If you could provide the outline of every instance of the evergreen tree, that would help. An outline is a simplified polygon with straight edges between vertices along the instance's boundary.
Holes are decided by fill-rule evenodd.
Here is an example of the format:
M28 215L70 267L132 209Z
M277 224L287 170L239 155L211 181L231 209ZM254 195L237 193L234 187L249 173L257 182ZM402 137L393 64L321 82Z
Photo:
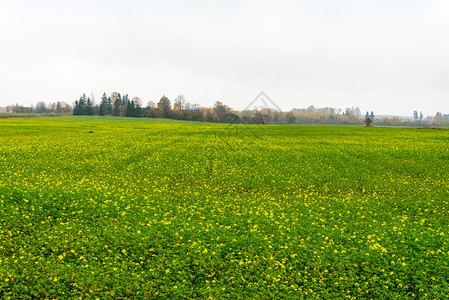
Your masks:
M136 117L136 109L134 101L131 101L131 105L130 103L131 109L131 117Z
M85 111L85 115L89 115L93 116L94 115L93 104L93 103L89 97L87 100Z
M135 117L136 117L140 118L142 115L142 110L139 104L138 103L135 107Z
M87 96L83 93L84 94L80 97L78 101L75 101L75 104L73 110L73 115L94 115L93 103L90 98L86 97Z
M99 116L104 116L105 114L105 106L102 104L100 104L99 109Z
M117 97L115 101L114 102L113 112L113 116L119 116L120 114L120 110L121 98Z
M103 104L105 106L107 102L107 96L105 92L104 93L101 98L101 103L99 104Z
M78 115L82 114L80 112L80 106L78 100L76 100L75 103L73 110L73 115Z
M125 115L126 117L130 117L134 116L131 114L133 114L131 104L128 100L126 107Z
M105 107L108 114L112 114L112 112L113 106L112 101L110 97L108 97L107 100L106 105Z
M79 115L84 115L86 114L87 98L85 94L83 92L83 94L80 98L78 102L79 106Z
M105 92L101 98L101 101L99 106L99 110L98 112L100 116L104 116L106 113L107 109L106 109L108 102L108 98Z
M123 96L121 106L126 107L128 105L129 99L128 94L127 94Z

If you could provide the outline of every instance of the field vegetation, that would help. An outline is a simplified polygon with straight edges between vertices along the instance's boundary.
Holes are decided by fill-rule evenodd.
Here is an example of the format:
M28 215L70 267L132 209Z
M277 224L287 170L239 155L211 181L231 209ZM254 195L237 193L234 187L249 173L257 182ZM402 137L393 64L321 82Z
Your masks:
M55 118L0 119L0 298L79 298L88 299L129 298L385 298L446 298L449 290L449 182L449 131L402 128L367 128L359 126L239 125L112 117L53 117Z

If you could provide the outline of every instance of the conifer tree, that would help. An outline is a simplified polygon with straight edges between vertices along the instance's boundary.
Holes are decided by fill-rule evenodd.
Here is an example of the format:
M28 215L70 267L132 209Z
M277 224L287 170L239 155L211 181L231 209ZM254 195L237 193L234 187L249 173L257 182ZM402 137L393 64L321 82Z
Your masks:
M99 109L99 116L104 116L105 114L105 106L102 104L100 104Z
M120 110L121 98L119 98L119 95L114 102L113 112L113 116L119 116L120 114Z
M85 115L92 115L90 116L94 115L93 104L93 103L89 97L87 100L87 101L85 109Z
M73 115L80 115L80 106L78 100L76 100L75 103L73 110Z
M124 107L126 107L128 105L129 99L128 94L127 94L123 96L121 105Z
M138 103L135 107L135 117L136 117L140 118L142 115L142 110L140 105Z
M134 101L131 101L131 105L130 103L131 109L131 117L136 117L136 109Z
M131 104L128 100L126 107L125 116L128 117L132 117L132 109Z
M108 114L112 114L112 112L113 106L112 101L110 97L108 97L107 100L107 102L105 107Z

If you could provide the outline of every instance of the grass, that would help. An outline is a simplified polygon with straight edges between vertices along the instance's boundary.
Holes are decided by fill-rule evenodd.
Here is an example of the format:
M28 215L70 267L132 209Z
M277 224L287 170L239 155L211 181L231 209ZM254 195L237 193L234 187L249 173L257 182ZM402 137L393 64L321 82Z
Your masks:
M446 298L448 293L449 256L448 181L448 131L399 128L371 128L344 126L307 126L285 125L250 126L107 117L55 117L0 120L0 289L0 298L210 298L413 298Z
M60 117L66 115L66 116L69 114L57 113L0 113L0 119L19 118L25 118L44 117L54 117L58 116Z

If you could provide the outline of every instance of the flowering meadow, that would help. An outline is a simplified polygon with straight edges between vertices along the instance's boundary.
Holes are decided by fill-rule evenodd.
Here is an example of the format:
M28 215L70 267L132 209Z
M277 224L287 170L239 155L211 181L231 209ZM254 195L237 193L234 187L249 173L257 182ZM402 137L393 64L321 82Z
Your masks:
M17 299L204 298L367 298L447 298L449 291L449 131L405 128L368 128L352 126L246 125L213 124L151 119L108 117L56 117L0 120L0 299Z

